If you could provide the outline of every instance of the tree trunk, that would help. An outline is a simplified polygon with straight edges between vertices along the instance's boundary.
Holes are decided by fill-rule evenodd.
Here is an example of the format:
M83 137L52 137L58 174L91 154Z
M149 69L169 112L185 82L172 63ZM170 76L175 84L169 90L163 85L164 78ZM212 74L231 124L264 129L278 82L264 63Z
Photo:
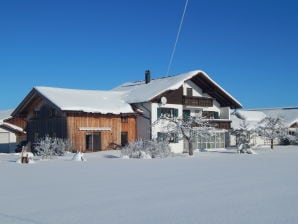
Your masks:
M274 144L274 141L275 140L271 139L271 148L272 150L274 146L273 142Z
M189 148L189 155L192 156L193 154L193 146L191 141L188 142Z

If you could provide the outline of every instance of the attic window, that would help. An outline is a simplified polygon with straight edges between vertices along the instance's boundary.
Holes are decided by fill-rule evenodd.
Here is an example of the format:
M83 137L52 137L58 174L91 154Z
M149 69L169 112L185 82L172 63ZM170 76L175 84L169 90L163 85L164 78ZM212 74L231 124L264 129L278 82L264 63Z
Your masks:
M51 109L50 112L50 117L56 117L56 115L57 113L55 109Z
M35 110L33 113L34 118L36 119L40 118L40 111L39 110Z
M193 89L191 88L187 88L187 96L193 96Z

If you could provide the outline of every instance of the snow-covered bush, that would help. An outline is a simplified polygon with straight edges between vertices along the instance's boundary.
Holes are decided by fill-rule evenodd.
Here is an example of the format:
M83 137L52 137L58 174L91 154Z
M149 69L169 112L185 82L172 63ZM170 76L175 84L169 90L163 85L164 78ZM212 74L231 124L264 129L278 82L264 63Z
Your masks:
M81 162L87 161L86 158L85 158L83 153L82 152L78 152L73 156L72 160L77 161L83 161Z
M134 142L132 142L126 146L121 150L121 154L123 158L141 158L145 159L156 158L163 158L168 157L171 153L170 148L167 142L148 140L143 140L141 139Z
M42 159L51 159L55 157L56 156L63 156L67 150L70 150L71 144L68 140L66 140L58 138L52 138L48 136L46 136L38 141L35 146L34 149L34 151L37 155L42 157Z

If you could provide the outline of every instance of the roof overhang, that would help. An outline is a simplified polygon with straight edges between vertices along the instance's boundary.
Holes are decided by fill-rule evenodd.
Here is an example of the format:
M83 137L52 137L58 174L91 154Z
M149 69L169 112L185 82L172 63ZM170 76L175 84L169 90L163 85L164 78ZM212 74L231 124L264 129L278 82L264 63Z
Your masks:
M9 123L3 122L1 123L0 124L0 128L1 128L9 132L15 133L17 135L25 135L26 133L23 129L15 125Z

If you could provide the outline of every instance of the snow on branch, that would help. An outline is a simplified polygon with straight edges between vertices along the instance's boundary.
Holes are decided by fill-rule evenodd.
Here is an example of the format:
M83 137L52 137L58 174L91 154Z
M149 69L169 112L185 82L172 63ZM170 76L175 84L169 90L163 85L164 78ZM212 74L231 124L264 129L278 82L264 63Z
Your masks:
M189 155L193 155L193 151L192 142L199 137L208 137L213 135L214 133L215 128L210 124L208 120L201 116L195 116L197 117L190 116L183 118L179 117L175 117L161 116L158 120L153 123L153 125L158 126L162 132L168 135L168 137L172 136L173 134L177 135L179 139L184 139L188 141L189 147Z

